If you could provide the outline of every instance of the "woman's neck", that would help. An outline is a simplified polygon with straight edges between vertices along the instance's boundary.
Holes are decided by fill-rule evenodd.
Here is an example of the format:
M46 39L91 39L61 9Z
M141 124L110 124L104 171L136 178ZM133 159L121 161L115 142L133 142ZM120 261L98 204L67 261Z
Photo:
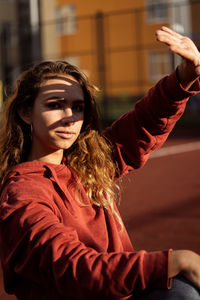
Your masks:
M45 162L59 165L60 164L61 164L63 157L63 151L64 150L60 149L59 150L46 154L33 153L31 152L28 157L28 161L41 161Z

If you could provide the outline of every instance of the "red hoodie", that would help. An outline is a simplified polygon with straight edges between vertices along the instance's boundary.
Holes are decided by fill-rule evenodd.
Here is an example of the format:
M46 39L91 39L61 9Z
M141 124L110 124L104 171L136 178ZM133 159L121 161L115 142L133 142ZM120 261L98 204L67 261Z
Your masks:
M75 198L75 189L77 181L77 176L67 165L57 165L36 161L18 164L9 175L1 195L0 216L0 252L4 276L5 289L8 293L16 295L19 300L46 300L66 299L70 300L87 299L124 299L130 295L139 293L146 288L165 288L169 287L168 276L168 251L151 252L141 251L135 252L125 229L121 230L120 226L109 210L91 204L82 186L81 194L83 201L86 205L81 205ZM161 80L156 87L150 90L149 94L136 104L134 110L125 115L117 121L109 128L104 133L116 147L116 156L122 175L129 171L142 166L147 159L151 151L162 145L177 120L183 112L188 97L199 91L199 82L194 83L193 92L187 92L178 85L175 72Z

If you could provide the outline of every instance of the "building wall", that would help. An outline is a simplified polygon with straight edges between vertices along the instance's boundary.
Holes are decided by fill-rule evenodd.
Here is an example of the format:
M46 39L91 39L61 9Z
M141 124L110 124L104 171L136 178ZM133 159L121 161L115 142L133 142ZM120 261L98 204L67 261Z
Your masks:
M90 0L83 0L85 1L77 0L70 1L68 0L56 0L56 5L63 5L67 3L69 4L73 2L77 7L77 14L78 16L85 15L90 15L95 13L98 11L109 12L118 10L119 11L127 9L138 8L143 8L144 6L144 0L127 0L123 1L119 0L103 0L99 1L95 0L94 1Z
M144 94L149 87L151 87L155 80L149 80L149 73L147 61L149 49L158 49L158 43L155 42L154 33L163 23L159 22L153 23L147 23L145 10L146 0L128 0L124 1L116 0L106 0L100 1L88 0L84 1L80 0L69 1L65 0L42 0L41 12L46 23L51 17L55 16L55 10L67 5L73 4L76 9L76 24L77 28L75 32L71 34L57 34L54 26L54 33L48 34L51 30L51 26L42 26L48 29L43 29L44 45L44 58L51 56L54 57L60 57L76 64L88 74L93 83L98 85L108 96L127 96ZM48 39L56 41L50 48ZM164 51L162 45L160 52Z
M8 0L6 1L0 1L0 21L3 22L12 22L16 20L16 14L15 1L13 0Z
M161 45L155 41L154 31L164 25L170 26L178 31L183 28L183 34L189 34L195 21L191 19L190 0L164 0L154 1L154 3L162 2L169 5L167 9L168 14L166 19L149 20L147 9L147 3L152 2L147 0L127 0L123 1L119 0L75 0L71 1L67 0L41 0L41 11L43 18L43 50L44 59L51 57L61 58L69 61L77 65L84 70L94 84L98 85L107 96L124 98L143 95L160 77L170 72L179 61L177 57L169 53L167 47ZM73 17L69 15L62 19L60 18L65 14L59 16L58 11L62 11L67 6L71 5ZM53 21L57 17L57 26ZM196 21L198 24L198 16L195 16ZM59 24L64 26L60 26L60 33L58 30ZM193 15L198 13L194 10Z
M40 3L40 8L41 28L41 46L42 54L43 58L47 60L50 59L57 59L58 57L58 44L56 32L55 19L55 0L41 0Z
M77 51L80 67L87 71L94 83L100 86L108 96L139 95L144 94L148 88L152 85L152 82L148 82L147 55L147 47L153 48L157 46L154 37L154 32L160 26L157 24L146 24L145 0L127 1L114 0L106 1L94 1L88 0L86 1L76 0L72 2L77 6L78 28L76 35L60 36L60 44L61 54L67 57L67 53L70 57ZM98 42L99 37L97 29L97 19L96 17L98 12L102 12L103 18L103 43ZM71 2L64 0L57 0L56 4L60 6ZM98 57L98 45L103 48L99 50L104 56L101 62L101 53ZM104 80L100 78L102 68L104 71ZM88 15L94 18L82 18ZM83 54L78 56L78 52Z

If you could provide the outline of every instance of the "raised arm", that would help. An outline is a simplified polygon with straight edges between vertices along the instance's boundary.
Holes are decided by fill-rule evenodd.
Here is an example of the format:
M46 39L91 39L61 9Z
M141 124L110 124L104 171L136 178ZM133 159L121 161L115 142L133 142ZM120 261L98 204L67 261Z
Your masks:
M188 38L176 33L167 27L163 27L156 32L156 37L159 42L169 45L170 50L178 54L184 58L175 71L162 79L150 90L146 96L136 103L134 110L124 115L105 131L105 135L116 145L118 155L117 157L121 173L127 172L127 170L138 168L144 165L152 151L162 146L176 123L184 112L187 100L192 96L200 92L200 87L198 78L200 73L200 53L192 41Z

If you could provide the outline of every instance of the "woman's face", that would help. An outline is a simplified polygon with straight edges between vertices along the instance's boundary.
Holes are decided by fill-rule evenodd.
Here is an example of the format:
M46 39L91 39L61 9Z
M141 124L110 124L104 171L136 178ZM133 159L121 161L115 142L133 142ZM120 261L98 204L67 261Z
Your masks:
M49 79L43 83L35 100L31 114L32 134L32 144L30 154L30 159L44 160L48 158L47 160L53 163L60 163L63 155L63 150L70 148L79 136L84 120L84 106L85 106L83 90L79 84L73 77L65 77L57 75L59 76L56 78Z

